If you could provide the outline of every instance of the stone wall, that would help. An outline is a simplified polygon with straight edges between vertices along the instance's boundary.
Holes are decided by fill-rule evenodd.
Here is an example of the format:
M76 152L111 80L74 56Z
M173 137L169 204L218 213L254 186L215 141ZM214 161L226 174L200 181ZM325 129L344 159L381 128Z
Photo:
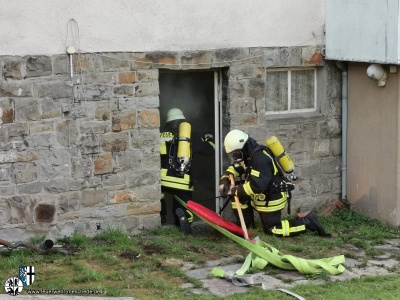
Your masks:
M250 49L250 56L259 56L260 61L255 60L248 64L235 65L229 68L228 110L229 115L227 128L240 128L247 132L260 143L265 144L267 138L273 135L277 136L295 164L295 173L299 179L294 182L297 187L292 194L292 214L297 210L302 211L320 207L330 201L339 199L341 192L341 92L341 73L334 63L323 60L318 48L298 47L279 49ZM319 66L317 70L317 111L312 113L273 115L265 115L265 68L288 67L302 67L304 66Z
M225 49L209 51L130 53L79 53L72 56L73 77L71 77L70 60L67 55L41 56L0 56L0 237L7 240L16 240L37 234L53 237L69 235L76 229L90 235L110 226L121 226L134 235L141 229L159 226L160 195L158 142L160 125L158 73L160 68L177 70L206 69L224 69L224 133L231 127L244 129L261 142L272 134L277 134L298 167L297 171L299 187L295 193L294 206L310 208L337 197L340 192L340 74L331 64L324 62L317 47L295 47L286 49L255 48ZM319 112L313 115L298 116L292 115L278 118L265 115L265 67L318 65Z

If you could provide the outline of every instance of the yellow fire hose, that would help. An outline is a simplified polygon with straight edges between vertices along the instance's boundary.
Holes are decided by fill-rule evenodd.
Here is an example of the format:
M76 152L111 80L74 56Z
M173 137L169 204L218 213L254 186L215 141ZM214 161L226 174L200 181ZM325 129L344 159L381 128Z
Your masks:
M341 255L328 258L316 259L307 259L296 257L292 255L285 255L279 252L279 250L268 244L260 240L254 244L216 225L194 212L192 212L205 222L220 232L241 245L251 251L241 269L235 272L238 275L242 275L246 273L250 266L261 270L269 263L279 268L287 270L296 270L303 274L312 274L319 273L326 271L333 275L337 275L345 271L343 264L345 260L344 255ZM212 274L215 276L224 276L225 271L214 267ZM174 198L187 208L187 204L178 197L174 196Z

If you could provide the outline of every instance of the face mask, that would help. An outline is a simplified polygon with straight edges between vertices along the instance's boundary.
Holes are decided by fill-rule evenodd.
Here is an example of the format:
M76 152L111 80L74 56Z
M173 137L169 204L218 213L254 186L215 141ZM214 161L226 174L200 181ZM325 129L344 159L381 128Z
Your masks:
M232 158L235 165L240 165L240 164L243 160L243 154L241 150L235 150L231 153L230 154L231 158Z

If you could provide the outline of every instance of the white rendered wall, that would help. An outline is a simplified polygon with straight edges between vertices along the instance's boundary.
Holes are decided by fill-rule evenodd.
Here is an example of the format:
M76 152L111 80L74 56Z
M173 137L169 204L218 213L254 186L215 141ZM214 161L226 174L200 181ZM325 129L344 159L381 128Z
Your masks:
M258 47L316 45L323 43L323 26L325 18L325 0L319 0L158 0L37 0L33 1L21 0L0 0L0 55L28 55L65 53L66 47L73 45L77 49L89 52L161 51L200 50L236 47Z

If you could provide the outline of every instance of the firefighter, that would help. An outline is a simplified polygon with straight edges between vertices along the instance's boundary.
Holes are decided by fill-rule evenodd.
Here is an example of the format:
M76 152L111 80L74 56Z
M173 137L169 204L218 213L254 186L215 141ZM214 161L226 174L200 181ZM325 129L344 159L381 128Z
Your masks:
M191 132L191 125L186 120L181 110L177 108L172 108L168 111L166 123L163 130L160 134L160 144L161 166L160 172L161 180L161 188L162 194L160 215L162 224L166 223L166 205L164 193L175 195L185 202L192 199L192 193L194 189L193 182L191 178L191 171L192 167L191 162L193 154L199 154L209 156L213 155L215 146L212 134L206 134L202 137L195 133ZM179 226L182 231L187 234L191 233L191 225L194 217L192 213L184 208L179 202L173 199L172 211L175 221L175 225Z
M225 152L231 156L233 160L233 164L229 166L221 178L219 189L222 196L234 195L238 197L243 214L243 218L248 228L254 226L254 222L253 209L259 213L261 224L265 233L280 236L290 236L303 233L307 230L315 231L321 236L329 236L319 222L315 214L311 212L302 217L298 217L287 220L281 220L281 213L287 203L288 185L290 184L281 176L274 160L266 149L258 143L246 133L240 130L234 130L230 131L226 136L224 142ZM245 179L233 186L230 176ZM234 201L231 208L237 213L237 208Z

